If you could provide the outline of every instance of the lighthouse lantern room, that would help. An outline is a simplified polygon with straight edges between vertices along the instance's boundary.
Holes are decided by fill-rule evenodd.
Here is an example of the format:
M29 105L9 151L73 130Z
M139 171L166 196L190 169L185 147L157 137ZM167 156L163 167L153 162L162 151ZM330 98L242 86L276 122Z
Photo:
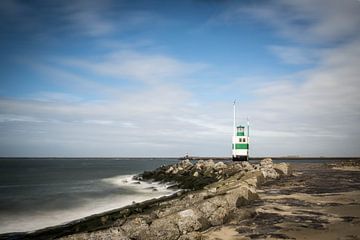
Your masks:
M235 106L236 104L234 100L234 117L233 121L234 121L233 129L232 150L232 157L233 161L248 161L249 155L249 120L247 123L247 135L245 132L245 127L240 125L236 126L236 108Z

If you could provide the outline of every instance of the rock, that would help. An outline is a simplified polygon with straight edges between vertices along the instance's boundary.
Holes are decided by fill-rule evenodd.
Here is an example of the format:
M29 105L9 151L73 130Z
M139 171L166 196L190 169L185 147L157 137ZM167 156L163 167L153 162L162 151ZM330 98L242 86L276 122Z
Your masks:
M131 220L129 220L124 224L121 227L122 230L131 238L140 239L142 235L148 231L149 231L149 226L146 221L145 219L138 217Z
M270 178L275 179L279 178L280 175L279 175L275 169L271 168L262 168L261 171L263 174L265 178Z
M201 233L197 232L193 232L180 236L181 237L177 240L203 240L202 235Z
M243 206L247 205L253 201L259 199L259 197L255 190L256 189L251 188L247 188L247 190L245 190L246 194L242 195L239 196L236 202L236 207L239 208Z
M178 239L181 234L177 225L174 220L174 216L169 216L171 217L166 217L154 220L150 226L149 231L141 236L141 240L163 240L174 239Z
M214 166L214 169L217 170L221 170L228 167L227 166L225 163L221 162L217 162Z
M273 167L277 172L277 173L281 175L279 176L285 176L283 175L287 176L292 174L292 170L290 164L284 163L280 163L278 164L274 164Z
M174 169L171 165L165 172L166 173L172 173Z
M112 228L108 229L91 232L79 233L67 236L66 236L59 239L66 240L131 240L124 233L121 229L117 228Z
M179 166L186 170L187 170L193 167L193 164L187 159L182 161L179 163Z
M193 176L196 177L200 176L198 175L200 174L196 171L197 172L194 172Z
M183 211L182 211L177 214L177 224L179 229L182 234L186 234L186 233L198 230L202 228L202 225L200 221L198 220L202 217L192 209L188 209Z
M260 169L262 172L265 178L272 178L274 179L279 178L280 175L277 172L273 167L273 163L271 158L266 158L260 161Z
M227 201L231 210L242 206L247 205L253 201L258 199L259 197L257 193L256 192L255 188L250 186L245 183L244 184L238 187L227 192L227 195L224 196Z
M247 175L243 178L243 182L244 181L250 185L250 186L257 187L264 183L265 181L265 177L262 171L254 171L256 172L247 173Z
M210 198L203 201L198 205L197 204L197 209L198 209L203 213L203 217L208 221L211 226L215 226L219 225L223 223L227 215L230 213L231 209L225 197L223 196L216 196L211 198Z
M266 159L262 159L260 162L260 166L264 166L262 167L268 166L272 166L273 164L273 162L271 158L264 158Z
M132 184L141 184L141 182L139 181L135 181L137 182L132 182Z
M248 161L245 161L241 162L241 164L242 168L248 171L254 170L254 168Z

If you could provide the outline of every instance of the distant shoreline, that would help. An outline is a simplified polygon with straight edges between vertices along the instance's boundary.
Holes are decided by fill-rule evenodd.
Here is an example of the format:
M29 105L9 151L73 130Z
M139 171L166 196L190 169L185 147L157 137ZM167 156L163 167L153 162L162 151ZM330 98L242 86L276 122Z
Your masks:
M185 157L0 157L0 160L11 159L87 159L91 160L106 159L112 160L133 159L135 160L140 159L177 159L182 160L187 158ZM360 160L360 156L356 157L300 157L288 156L280 157L264 156L262 157L250 157L249 160L261 160L265 158L270 158L274 160ZM188 156L189 159L194 160L209 160L211 159L216 161L231 160L232 160L231 157L221 157L201 156Z
M255 160L255 161L264 159L266 158L270 158L274 160L295 160L293 161L300 160L345 160L360 160L360 157L250 157L249 160ZM231 158L229 157L205 157L189 156L188 159L193 160L209 160L211 159L216 161L231 160ZM183 158L179 158L182 159L186 159L184 156Z

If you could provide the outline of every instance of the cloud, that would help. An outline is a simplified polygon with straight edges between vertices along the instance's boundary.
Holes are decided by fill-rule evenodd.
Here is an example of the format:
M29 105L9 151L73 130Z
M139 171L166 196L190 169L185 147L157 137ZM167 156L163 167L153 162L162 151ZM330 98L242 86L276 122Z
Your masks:
M97 61L92 61L73 59L66 59L62 60L63 64L83 69L97 74L130 80L141 81L147 83L152 83L164 81L173 81L175 77L177 79L189 75L202 70L208 66L202 63L189 63L161 54L145 54L134 51L121 51L112 53L104 56L100 56Z
M233 23L244 18L244 15L251 16L252 21L269 24L288 41L286 45L279 44L268 46L269 50L273 52L284 64L307 65L305 68L283 76L268 76L263 80L257 81L257 86L253 88L254 101L241 104L240 108L242 112L251 117L253 129L252 146L252 154L258 154L265 153L270 155L303 154L311 155L356 156L360 154L357 144L360 140L360 131L358 127L360 120L360 84L359 77L360 35L358 29L360 25L360 2L352 1L271 1L250 5L239 5L226 11L216 18L217 23ZM242 116L243 121L246 116Z
M112 37L116 34L122 33L128 31L133 31L134 28L156 23L161 22L160 17L151 12L144 10L135 10L126 8L126 4L120 1L106 0L102 1L94 0L76 0L69 2L50 2L41 0L29 2L16 0L5 0L0 2L0 23L2 30L8 33L19 33L22 37L30 38L37 41L43 40L56 42L59 38L64 39L70 37L72 41L75 37L84 37L96 39Z
M316 57L317 52L312 49L301 48L297 47L281 46L270 46L269 48L271 52L278 56L283 63L290 64L298 65L311 64L315 63L318 57L317 55Z
M256 4L240 4L237 6L233 6L218 16L213 22L234 22L242 20L244 15L253 17L253 20L273 26L281 35L298 42L305 43L315 43L319 44L339 42L349 38L358 37L359 33L360 18L359 13L360 9L360 5L359 1L352 0L346 1L328 0L297 0L293 1L282 0L278 1L271 1L259 2Z
M349 43L330 50L320 60L317 66L302 73L298 76L287 76L287 81L281 80L265 84L254 92L259 98L243 110L249 113L253 120L256 129L254 138L261 142L271 142L277 145L277 152L296 152L301 153L301 148L305 148L309 155L331 155L338 156L345 155L349 156L360 155L355 143L360 141L358 124L360 120L360 97L358 93L360 87L358 61L360 43ZM264 132L272 131L274 134L267 136ZM289 140L284 140L285 135ZM269 148L269 152L274 151Z
M217 139L230 136L231 126L226 130L228 124L224 124L223 118L216 118L217 114L224 115L220 112L214 113L208 111L207 107L203 110L201 105L192 104L194 100L189 93L180 88L168 86L159 86L138 92L132 92L107 101L97 102L81 102L51 101L0 99L0 119L4 120L0 126L6 128L0 140L0 152L9 154L8 143L19 145L24 144L24 139L29 139L36 147L30 151L26 148L11 154L20 155L49 154L48 149L52 150L52 156L66 155L81 156L88 154L95 156L179 156L187 152L207 154L209 145L215 147L220 143ZM211 152L216 155L223 155L224 147ZM40 152L38 144L42 144L45 149ZM207 142L206 147L198 143ZM66 149L65 153L58 152L62 149ZM221 140L226 147L227 141ZM19 122L19 118L26 119Z

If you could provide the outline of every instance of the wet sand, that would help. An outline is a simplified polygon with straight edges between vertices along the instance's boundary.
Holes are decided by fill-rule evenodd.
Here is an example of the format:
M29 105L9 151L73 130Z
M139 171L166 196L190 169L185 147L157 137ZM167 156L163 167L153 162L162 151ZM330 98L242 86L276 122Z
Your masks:
M211 240L225 239L230 240L253 239L322 239L351 240L360 239L360 172L356 171L357 167L350 167L346 166L340 167L330 167L324 164L298 164L294 163L294 176L271 181L262 186L259 191L260 199L252 205L242 210L252 213L252 217L238 222L233 222L206 231L205 236Z

